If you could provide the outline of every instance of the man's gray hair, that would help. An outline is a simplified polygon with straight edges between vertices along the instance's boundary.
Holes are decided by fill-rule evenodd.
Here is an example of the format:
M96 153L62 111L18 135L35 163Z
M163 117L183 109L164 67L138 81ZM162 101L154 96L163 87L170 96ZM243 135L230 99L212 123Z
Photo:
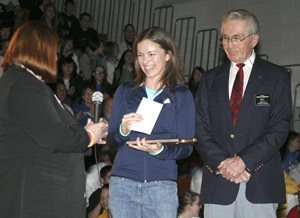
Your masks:
M228 12L224 15L222 21L222 25L225 21L230 20L244 20L248 21L248 34L258 34L259 32L259 24L258 20L255 15L244 9L236 9Z

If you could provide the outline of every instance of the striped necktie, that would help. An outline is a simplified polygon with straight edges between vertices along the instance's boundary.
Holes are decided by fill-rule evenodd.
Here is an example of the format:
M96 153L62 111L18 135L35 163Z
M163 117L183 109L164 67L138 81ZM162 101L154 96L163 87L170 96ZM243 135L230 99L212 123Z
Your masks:
M232 123L235 127L237 119L239 113L240 107L242 101L243 95L243 88L244 74L243 67L246 65L243 63L239 63L236 65L239 69L235 78L235 79L232 90L230 99L231 117Z

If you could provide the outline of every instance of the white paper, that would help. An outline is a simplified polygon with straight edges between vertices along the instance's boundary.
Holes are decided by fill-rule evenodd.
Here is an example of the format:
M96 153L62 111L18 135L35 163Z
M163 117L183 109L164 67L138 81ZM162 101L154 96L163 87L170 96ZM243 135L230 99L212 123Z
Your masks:
M149 135L150 135L155 124L157 120L163 106L163 104L150 100L144 97L141 102L136 112L136 113L141 115L143 119L142 121L133 123L131 126L131 130L132 130L148 134Z

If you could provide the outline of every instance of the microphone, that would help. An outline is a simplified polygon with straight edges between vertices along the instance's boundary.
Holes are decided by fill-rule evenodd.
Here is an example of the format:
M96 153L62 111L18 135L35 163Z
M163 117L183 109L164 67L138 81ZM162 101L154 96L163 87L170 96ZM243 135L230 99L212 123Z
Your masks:
M94 112L95 113L94 118L94 123L97 123L99 120L99 107L103 101L103 94L101 92L97 91L95 92L94 92L92 96L92 100L94 104L95 109Z

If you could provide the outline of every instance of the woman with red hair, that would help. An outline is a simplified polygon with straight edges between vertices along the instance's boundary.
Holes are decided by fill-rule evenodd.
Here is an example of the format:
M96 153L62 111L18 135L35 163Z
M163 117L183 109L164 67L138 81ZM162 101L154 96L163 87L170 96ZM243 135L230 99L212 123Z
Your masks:
M0 217L21 217L25 218L40 217L84 217L85 209L84 199L85 179L83 153L87 147L97 143L105 144L102 139L106 134L104 128L108 127L101 121L95 124L90 120L84 128L77 123L72 116L45 83L54 81L56 77L56 68L58 41L57 35L41 22L27 22L16 31L11 40L3 62L4 73L0 82L0 162L1 166L0 173Z

